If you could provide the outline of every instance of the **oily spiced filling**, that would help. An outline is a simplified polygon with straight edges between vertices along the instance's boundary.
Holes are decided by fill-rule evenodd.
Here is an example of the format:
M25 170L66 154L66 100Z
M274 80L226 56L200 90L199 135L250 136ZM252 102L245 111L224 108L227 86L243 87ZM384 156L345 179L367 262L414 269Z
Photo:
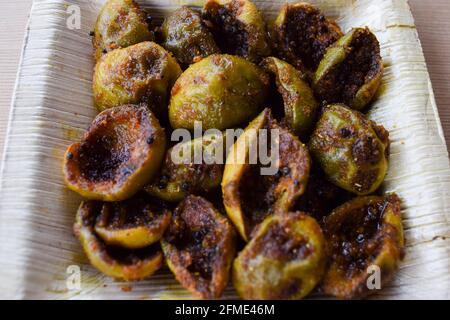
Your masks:
M272 224L262 238L258 240L258 245L255 246L255 251L259 252L263 255L271 259L279 261L287 262L295 260L305 260L312 252L312 248L307 245L308 243L307 239L298 235L288 234L289 229L292 226L276 224Z
M268 104L271 108L272 114L276 120L281 121L284 117L285 119L285 103L283 95L280 92L279 87L279 83L275 74L271 72L269 72L271 86L270 89L271 94L269 98Z
M213 236L204 229L200 229L199 231L193 231L190 235L189 247L188 251L190 252L192 259L192 263L187 267L188 271L193 274L198 275L202 278L208 281L212 279L213 267L216 256L216 247L214 244Z
M364 30L362 34L358 34L352 42L350 46L350 52L338 68L328 75L326 80L324 94L328 103L339 102L350 104L358 91L362 86L373 78L380 70L380 60L379 47L376 39L368 30Z
M138 164L129 162L132 160L133 152L139 147L143 124L146 120L144 111L135 118L128 118L123 116L118 118L110 118L111 115L104 119L102 123L90 133L86 140L82 142L80 146L78 159L80 171L83 178L93 182L114 181L118 178L119 182L127 177L135 171ZM137 161L142 161L140 157Z
M291 9L287 11L286 16L285 32L286 36L285 41L285 46L292 49L301 60L307 69L314 70L317 68L327 48L340 38L340 34L333 29L330 24L322 13L315 9L308 9L300 8L298 9Z
M261 166L256 164L251 164L243 174L239 188L239 194L241 201L241 207L247 220L251 231L254 227L264 220L270 213L270 209L277 200L274 193L276 185L279 177L271 175L261 175Z
M371 187L375 182L378 178L379 172L379 168L375 168L371 170L361 171L357 171L353 180L356 188L361 191L365 191L370 190Z
M117 171L122 164L130 159L131 155L127 144L122 144L118 145L117 137L110 135L94 134L81 144L79 151L79 164L82 177L91 181L103 181L112 180L115 176Z
M325 217L329 215L332 211L334 209L345 202L351 199L352 195L348 192L336 186L327 180L326 179L324 173L319 168L315 167L310 175L305 192L298 200L295 205L295 210L304 212L312 216L320 223L322 223Z
M106 227L110 229L117 230L143 226L149 226L153 224L157 224L159 219L163 217L162 209L157 209L155 205L150 203L143 197L134 198L122 203L106 203L104 204L100 215L98 216L96 225L100 227ZM164 205L161 201L157 207L164 209ZM157 212L162 212L159 214L155 213Z
M82 208L80 209L82 213L81 214L82 227L89 227L93 226L98 215L102 207L102 202L98 201L85 201L87 202L83 202Z
M220 238L218 226L212 221L206 209L198 205L192 203L188 204L189 208L186 207L182 209L183 213L175 216L173 222L169 227L166 237L167 241L173 245L179 251L178 255L183 259L186 269L192 274L208 281L212 279L214 263L217 258L218 250L218 242Z
M134 89L135 85L132 81L123 82L121 79L132 79L145 81L146 80L154 78L159 78L162 73L162 62L157 52L144 52L138 51L139 55L135 57L136 53L132 53L133 55L129 57L126 61L124 65L119 65L117 70L121 75L117 83L123 85L128 91L132 93Z
M248 47L248 40L249 36L246 30L246 25L237 19L236 18L236 13L240 8L229 8L215 4L211 4L211 6L204 12L203 17L210 29L216 42L223 53L225 53L242 56L247 56L249 48Z
M378 73L380 67L379 64L380 61L377 40L367 30L366 33L360 35L353 41L352 46L353 49L343 62L337 76L337 81L338 85L341 89L342 101L349 104L355 96L360 87Z
M121 247L115 246L109 246L105 245L103 249L106 254L112 259L113 259L119 263L124 265L129 266L135 265L145 260L150 259L156 255L159 249L158 243L153 245L139 249L126 249Z
M288 131L280 127L274 120L267 127L267 141L268 145L267 149L268 157L271 157L271 130L279 130L278 143L276 146L279 152L278 157L278 170L275 174L263 175L261 173L262 166L258 160L258 164L250 164L246 169L241 179L238 192L241 202L241 207L248 222L250 232L257 225L268 216L284 190L287 190L290 183L293 183L296 188L301 188L303 181L304 172L306 172L307 162L300 153L299 144Z
M212 279L213 267L217 252L212 233L206 227L198 230L192 230L183 222L179 222L176 230L177 234L176 235L172 233L173 238L171 239L170 243L176 247L184 258L183 259L186 263L186 269L193 274L208 281ZM172 228L171 231L175 231Z
M351 278L357 274L365 271L369 265L376 257L382 245L383 237L381 226L383 216L387 203L385 202L378 202L361 208L355 209L342 223L332 238L332 259L345 274L347 278Z

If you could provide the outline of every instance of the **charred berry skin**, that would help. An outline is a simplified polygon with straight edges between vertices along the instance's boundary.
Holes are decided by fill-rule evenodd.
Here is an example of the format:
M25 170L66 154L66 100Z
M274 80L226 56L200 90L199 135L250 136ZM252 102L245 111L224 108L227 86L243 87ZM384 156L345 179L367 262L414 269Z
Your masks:
M332 210L354 197L352 193L340 188L326 179L326 176L319 167L313 165L305 192L298 199L293 209L295 211L301 211L306 213L316 219L322 227L324 220L332 211Z

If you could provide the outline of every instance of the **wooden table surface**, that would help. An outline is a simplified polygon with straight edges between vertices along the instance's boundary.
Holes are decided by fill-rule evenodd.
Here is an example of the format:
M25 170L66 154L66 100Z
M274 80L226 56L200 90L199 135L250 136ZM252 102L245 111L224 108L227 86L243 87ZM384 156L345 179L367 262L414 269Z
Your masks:
M450 0L435 0L431 1L421 0L409 0L410 5L413 12L428 66L448 147L450 147L450 18ZM30 11L32 0L0 0L0 53L0 159L3 152L4 137L7 126L12 94L14 86L28 15Z

